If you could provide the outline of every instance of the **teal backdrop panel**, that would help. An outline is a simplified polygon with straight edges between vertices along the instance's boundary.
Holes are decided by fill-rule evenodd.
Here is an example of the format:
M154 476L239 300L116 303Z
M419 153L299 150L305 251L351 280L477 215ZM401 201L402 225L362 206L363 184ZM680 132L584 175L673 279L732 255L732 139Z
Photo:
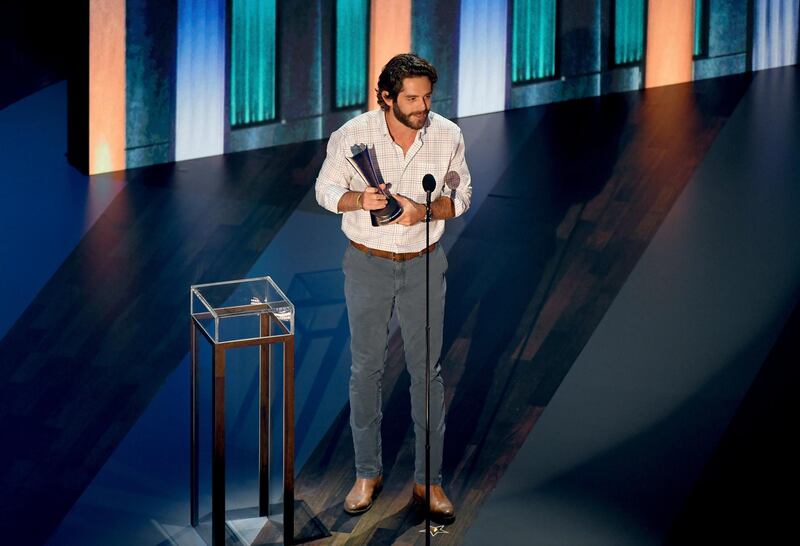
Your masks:
M231 0L230 100L230 122L232 126L255 124L276 119L276 0Z
M614 64L627 64L641 61L643 57L645 23L644 16L645 0L617 0L614 4Z
M694 56L702 56L705 52L704 29L704 19L705 17L704 0L695 0L694 32L694 45L693 52Z
M555 63L556 49L556 0L514 0L512 16L512 81L516 83L553 77L556 69Z
M367 86L366 79L367 73L369 13L368 8L368 0L336 0L335 23L335 108L342 108L365 104L367 99Z

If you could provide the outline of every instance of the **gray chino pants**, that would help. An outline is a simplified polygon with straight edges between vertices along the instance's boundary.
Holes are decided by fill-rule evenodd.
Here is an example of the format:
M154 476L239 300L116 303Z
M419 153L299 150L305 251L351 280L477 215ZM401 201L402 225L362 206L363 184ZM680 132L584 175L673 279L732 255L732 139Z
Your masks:
M382 403L381 389L388 344L388 327L393 311L397 313L404 344L406 366L411 378L410 385L411 404L415 435L415 482L425 484L425 255L401 263L369 255L348 245L343 261L346 302L350 327L352 360L349 392L351 409L350 420L354 445L357 477L366 478L376 477L382 473L381 431ZM444 252L439 244L430 256L430 326L430 361L431 365L430 412L431 484L441 484L441 465L445 423L443 389L439 360L442 346L445 290L445 272L448 264Z

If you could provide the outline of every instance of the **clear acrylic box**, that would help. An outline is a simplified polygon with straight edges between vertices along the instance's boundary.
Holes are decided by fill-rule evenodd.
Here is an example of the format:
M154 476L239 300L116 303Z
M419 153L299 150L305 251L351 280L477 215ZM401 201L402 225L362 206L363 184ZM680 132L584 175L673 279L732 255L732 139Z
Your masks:
M190 311L208 337L215 343L221 343L281 335L294 334L295 316L295 307L269 276L263 277L194 285L190 289L191 296ZM270 323L279 327L271 327L266 333L261 326L262 315L270 315Z

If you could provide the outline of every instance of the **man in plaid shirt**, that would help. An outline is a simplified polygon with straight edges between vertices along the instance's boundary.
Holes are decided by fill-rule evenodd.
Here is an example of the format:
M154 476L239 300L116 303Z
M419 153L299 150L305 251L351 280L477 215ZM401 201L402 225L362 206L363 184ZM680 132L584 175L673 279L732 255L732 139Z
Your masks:
M464 141L459 127L429 110L433 87L438 77L435 68L415 54L400 54L391 59L382 70L376 91L380 109L367 112L349 121L331 135L315 188L318 203L328 210L342 215L342 230L351 242L344 255L345 291L351 334L350 422L355 450L356 482L344 501L344 511L354 515L369 510L382 485L381 434L381 386L388 343L388 324L395 311L401 327L407 368L411 378L411 403L416 441L413 498L422 505L425 497L425 254L430 252L430 327L430 375L431 519L449 524L455 517L454 508L442 488L441 464L445 423L443 384L440 372L447 259L439 243L447 219L461 215L470 205L471 181L464 155ZM403 214L389 225L373 227L369 211L378 211L388 205L385 194L366 184L348 160L357 144L369 147L387 188L403 208ZM425 193L421 181L426 174L432 174L437 183L431 197L430 246L425 247Z

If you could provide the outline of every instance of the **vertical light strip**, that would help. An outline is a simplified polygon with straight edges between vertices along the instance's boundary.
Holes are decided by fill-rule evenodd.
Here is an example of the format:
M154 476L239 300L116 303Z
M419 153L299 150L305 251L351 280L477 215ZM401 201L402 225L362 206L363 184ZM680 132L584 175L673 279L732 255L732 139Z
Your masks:
M797 62L798 27L798 13L800 0L756 0L753 42L753 70L758 70L794 64Z
M648 7L647 45L645 77L645 88L691 81L692 77L692 70L694 35L694 0L649 0Z
M276 117L276 73L276 0L232 0L230 100L230 121L232 126L253 124L271 120Z
M642 61L644 45L644 0L616 0L614 10L614 62L619 65Z
M367 72L367 60L368 0L337 0L336 4L335 51L335 106L339 108L359 105L366 102L367 88L366 80Z
M89 175L125 169L125 148L126 106L125 83L126 79L125 62L125 0L90 0L89 47Z
M175 142L175 159L179 160L223 154L225 67L225 0L179 0L178 7Z
M411 36L411 0L372 0L371 4L370 25L369 37L370 41L369 68L367 85L368 107L373 109L378 107L374 89L377 85L377 81L382 68L395 54L410 52Z
M704 33L704 0L695 0L694 36L694 48L693 53L696 57L705 54L703 41Z
M555 76L556 28L556 7L555 0L514 0L513 5L512 49L512 81L519 82L547 78Z
M507 15L508 4L506 0L462 0L461 6L459 50L458 117L505 110L506 80Z

